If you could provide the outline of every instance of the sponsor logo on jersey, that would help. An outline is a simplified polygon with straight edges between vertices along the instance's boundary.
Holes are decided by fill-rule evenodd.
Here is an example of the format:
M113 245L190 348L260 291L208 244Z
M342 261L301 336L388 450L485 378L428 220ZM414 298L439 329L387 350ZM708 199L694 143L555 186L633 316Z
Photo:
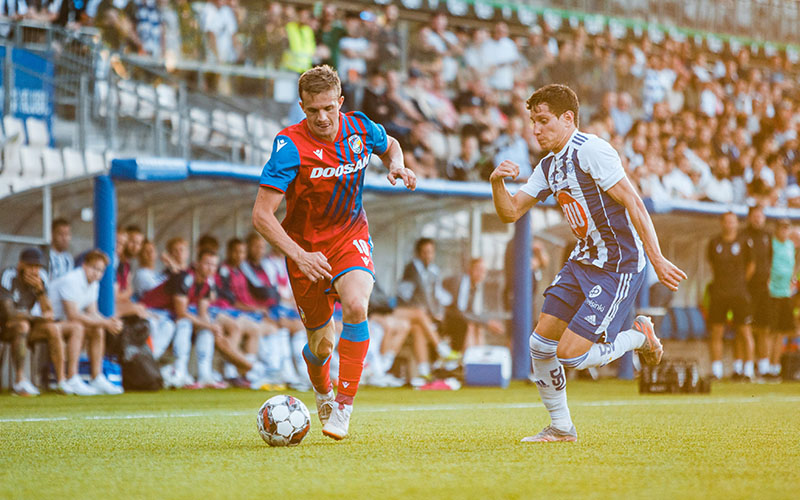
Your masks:
M323 149L318 149L313 151L316 156L321 160L322 160L323 156Z
M594 298L598 296L602 293L602 289L599 285L595 285L590 291L588 295L590 298Z
M573 232L579 239L585 239L587 234L588 226L588 220L585 211L579 202L567 191L559 191L556 195L557 201L561 207L565 217L570 225Z
M591 299L586 299L586 304L593 309L603 312L605 311L605 306Z
M590 324L594 326L598 325L597 324L597 319L595 315L593 314L585 317L584 318L585 321Z
M369 163L369 157L364 156L355 163L341 164L337 167L316 167L312 169L310 176L311 179L318 178L329 178L338 177L342 175L346 175L357 172L367 167Z
M360 136L356 135L353 135L349 137L348 136L347 141L351 150L357 155L361 153L364 149L364 145L362 140Z
M282 139L278 139L276 145L276 152L279 152L287 143L287 141Z

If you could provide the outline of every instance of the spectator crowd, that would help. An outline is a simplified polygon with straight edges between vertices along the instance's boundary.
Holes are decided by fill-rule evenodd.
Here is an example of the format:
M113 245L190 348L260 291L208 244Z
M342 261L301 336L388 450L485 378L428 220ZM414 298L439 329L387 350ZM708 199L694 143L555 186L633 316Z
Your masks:
M333 3L320 5L236 0L193 2L186 0L92 0L85 2L54 0L17 0L1 3L0 19L30 18L71 26L90 25L100 28L105 42L114 49L167 61L179 58L229 64L244 64L300 73L314 64L329 63L338 69L344 83L345 110L360 109L402 142L408 164L420 177L459 180L484 180L499 159L512 159L521 166L520 181L526 179L541 154L531 130L525 101L532 89L549 82L567 83L582 98L581 129L608 139L620 153L626 170L645 196L660 201L678 199L754 205L800 207L798 179L798 78L793 53L735 43L643 32L639 37L626 30L552 22L549 17L530 27L501 22L463 25L441 10L431 15L428 23L409 22L407 37L401 28L399 8L394 3L361 11L346 10Z

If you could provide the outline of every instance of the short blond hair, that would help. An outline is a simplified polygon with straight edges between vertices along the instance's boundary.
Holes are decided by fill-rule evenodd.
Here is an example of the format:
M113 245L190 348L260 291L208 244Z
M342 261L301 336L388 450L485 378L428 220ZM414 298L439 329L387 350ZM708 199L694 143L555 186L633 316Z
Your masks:
M298 95L302 101L304 92L310 96L316 95L331 90L336 90L337 96L341 96L341 81L336 71L330 65L321 65L312 68L304 72L300 77L298 83Z

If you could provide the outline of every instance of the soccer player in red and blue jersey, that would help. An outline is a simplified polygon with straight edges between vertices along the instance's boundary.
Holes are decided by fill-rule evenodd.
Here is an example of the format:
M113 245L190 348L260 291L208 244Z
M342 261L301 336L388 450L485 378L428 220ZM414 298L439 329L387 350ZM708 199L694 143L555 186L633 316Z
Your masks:
M361 196L366 170L372 153L377 154L389 170L388 179L393 186L401 178L406 188L413 190L416 186L416 175L404 166L402 150L397 140L387 135L385 129L359 112L344 114L339 111L343 102L339 77L331 67L322 65L302 73L298 83L300 100L306 119L281 131L274 140L272 155L263 170L253 213L254 228L285 255L293 292L309 340L302 353L314 388L318 412L324 434L338 441L347 436L354 397L358 387L369 342L367 308L374 281L371 238ZM333 308L337 298L342 305L343 326L339 344L340 365L338 386L335 396L329 374L329 362L335 339ZM281 225L274 214L286 197L286 215Z

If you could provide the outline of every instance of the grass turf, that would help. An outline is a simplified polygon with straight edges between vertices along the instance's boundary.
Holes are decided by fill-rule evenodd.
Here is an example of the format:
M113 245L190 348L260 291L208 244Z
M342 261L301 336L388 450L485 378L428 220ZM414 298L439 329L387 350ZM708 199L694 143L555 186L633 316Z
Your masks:
M133 393L115 397L80 398L49 395L31 399L0 395L0 498L474 498L797 498L800 475L800 384L756 385L717 383L709 396L638 396L634 381L569 382L570 409L579 433L578 443L520 444L519 438L536 433L549 422L534 387L514 383L508 390L467 388L454 392L422 392L405 389L360 389L349 438L339 443L322 436L317 418L312 414L312 430L298 448L269 448L255 429L255 411L272 393L240 390ZM313 395L298 393L308 407L314 409Z

